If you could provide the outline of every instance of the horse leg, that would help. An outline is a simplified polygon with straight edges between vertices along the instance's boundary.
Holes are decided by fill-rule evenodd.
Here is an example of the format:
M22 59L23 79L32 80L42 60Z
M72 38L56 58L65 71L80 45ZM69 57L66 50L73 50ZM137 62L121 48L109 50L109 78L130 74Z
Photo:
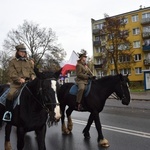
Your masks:
M91 125L92 124L94 119L92 115L92 113L91 113L88 120L86 127L84 128L82 133L83 133L85 138L88 139L90 138L90 133L89 132Z
M7 123L5 127L5 145L4 143L5 150L12 150L11 143L10 142L10 138L11 130L12 126L11 125Z
M69 134L69 132L67 128L66 129L65 118L65 112L64 114L65 110L65 105L60 105L61 113L62 114L61 117L62 128L61 126L62 129L62 133L65 134Z
M105 139L102 133L102 128L99 116L99 114L96 110L94 113L93 111L94 120L96 128L98 132L98 139L99 145L106 148L106 147L110 147L109 146L108 140Z
M67 124L67 129L71 132L73 128L72 117L71 119L71 114L73 110L72 108L71 110L70 106L66 111L68 121Z
M5 108L1 103L0 106L0 130L2 128L3 124L3 120L2 119L5 112Z
M44 124L40 129L36 130L35 130L37 138L38 148L38 150L46 150L45 140L46 130L46 124Z
M17 148L18 150L22 150L24 146L24 137L26 132L25 131L23 127L17 127Z

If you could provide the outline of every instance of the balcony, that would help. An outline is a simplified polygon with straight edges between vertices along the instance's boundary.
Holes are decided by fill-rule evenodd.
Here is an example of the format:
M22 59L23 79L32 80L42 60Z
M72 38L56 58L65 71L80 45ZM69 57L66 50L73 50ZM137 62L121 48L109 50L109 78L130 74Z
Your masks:
M93 45L96 46L97 46L101 45L101 41L93 41Z
M94 55L94 57L100 57L101 55L101 53L99 52L95 52Z
M143 49L143 51L150 51L150 45L146 46L144 44Z
M94 64L94 68L97 69L102 69L103 64Z
M150 24L150 18L143 18L141 22L142 25L149 24Z
M143 32L143 38L150 38L150 32Z
M100 33L100 29L93 29L93 33L94 35L98 35Z
M150 65L150 59L144 59L143 62L145 66Z

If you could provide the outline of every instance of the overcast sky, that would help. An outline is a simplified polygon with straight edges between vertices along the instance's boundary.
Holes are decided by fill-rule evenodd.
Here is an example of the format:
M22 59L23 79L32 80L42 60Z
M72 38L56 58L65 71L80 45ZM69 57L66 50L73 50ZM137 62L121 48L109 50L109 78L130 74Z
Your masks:
M24 20L32 21L38 24L42 27L52 28L55 32L58 38L58 41L67 53L66 60L70 57L72 50L74 50L79 53L81 49L86 49L89 55L92 56L92 46L91 23L91 18L96 19L101 19L104 17L104 13L106 13L110 16L119 14L139 9L140 4L144 7L150 7L150 0L0 0L0 50L2 50L2 46L3 42L6 37L8 32L12 29L17 29L18 25L22 25Z

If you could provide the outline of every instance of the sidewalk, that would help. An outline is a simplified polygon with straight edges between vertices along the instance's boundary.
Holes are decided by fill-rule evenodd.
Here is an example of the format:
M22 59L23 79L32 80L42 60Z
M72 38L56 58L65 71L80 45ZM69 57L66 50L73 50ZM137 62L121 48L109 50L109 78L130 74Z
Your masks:
M131 92L131 99L134 100L142 100L149 101L150 99L150 91L146 91L144 92L138 92L140 93L136 92Z

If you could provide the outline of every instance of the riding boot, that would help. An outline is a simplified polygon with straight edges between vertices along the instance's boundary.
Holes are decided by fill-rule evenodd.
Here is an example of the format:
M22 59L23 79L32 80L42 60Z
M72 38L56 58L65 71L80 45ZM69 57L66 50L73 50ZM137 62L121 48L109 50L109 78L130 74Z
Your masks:
M10 100L6 99L6 112L4 113L3 120L6 121L11 121L12 116L13 104L13 100Z

